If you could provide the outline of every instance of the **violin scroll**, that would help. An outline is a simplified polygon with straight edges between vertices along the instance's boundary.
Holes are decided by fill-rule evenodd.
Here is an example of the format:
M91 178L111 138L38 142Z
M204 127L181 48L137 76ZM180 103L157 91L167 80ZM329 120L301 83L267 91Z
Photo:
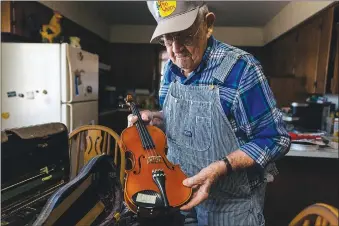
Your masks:
M133 101L133 99L132 95L128 94L125 99L126 104L130 106L130 105Z

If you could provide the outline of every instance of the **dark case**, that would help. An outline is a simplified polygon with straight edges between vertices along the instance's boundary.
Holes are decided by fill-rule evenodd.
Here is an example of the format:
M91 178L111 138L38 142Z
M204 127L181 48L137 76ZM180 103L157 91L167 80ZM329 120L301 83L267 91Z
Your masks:
M69 171L70 167L68 149L68 131L66 126L61 123L50 123L28 127L9 129L1 132L1 225L31 225L33 220L35 219L50 196L59 188L68 182L69 178Z

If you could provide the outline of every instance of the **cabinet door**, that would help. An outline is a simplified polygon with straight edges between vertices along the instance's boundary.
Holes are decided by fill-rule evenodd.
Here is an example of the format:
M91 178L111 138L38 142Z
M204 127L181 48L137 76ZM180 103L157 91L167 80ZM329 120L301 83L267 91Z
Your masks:
M309 93L315 93L315 86L317 71L317 64L318 60L320 43L321 33L321 22L323 21L318 17L300 27L299 29L297 41L296 56L296 60L295 75L298 77L306 77L306 91Z
M279 77L291 75L295 75L295 70L297 42L297 37L298 33L297 30L292 30L282 36L277 40L270 43L263 48L264 54L264 58L262 62L266 76L271 77Z
M334 8L336 7L332 7L322 13L321 30L321 36L319 42L318 60L317 65L316 77L316 81L315 92L318 93L325 93L326 91L326 82L328 75L328 67L330 60L330 54L332 34L336 30L333 30L333 26Z
M1 1L1 32L7 32L7 33L11 32L11 2L9 1Z
M336 51L335 61L334 72L333 77L331 81L331 93L334 94L338 94L339 92L338 88L339 80L339 21L336 25L337 38Z
M326 87L326 82L330 52L330 47L332 34L333 20L333 7L332 7L306 22L298 28L298 32L296 56L296 64L295 75L298 77L306 77L306 89L308 93L325 93Z

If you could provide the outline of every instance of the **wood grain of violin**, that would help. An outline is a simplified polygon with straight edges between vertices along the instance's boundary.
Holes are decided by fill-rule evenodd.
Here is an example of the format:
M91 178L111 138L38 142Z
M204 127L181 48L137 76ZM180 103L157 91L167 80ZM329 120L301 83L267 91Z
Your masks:
M136 106L132 100L132 98L129 94L126 98L126 103L131 107L132 113L138 117L137 122L132 126L125 129L121 134L121 144L132 165L126 172L124 195L125 201L129 209L140 216L147 217L154 217L159 214L177 209L181 206L188 202L192 194L192 189L181 184L187 177L178 165L174 165L167 159L165 154L166 140L166 136L161 129L150 125L145 125Z

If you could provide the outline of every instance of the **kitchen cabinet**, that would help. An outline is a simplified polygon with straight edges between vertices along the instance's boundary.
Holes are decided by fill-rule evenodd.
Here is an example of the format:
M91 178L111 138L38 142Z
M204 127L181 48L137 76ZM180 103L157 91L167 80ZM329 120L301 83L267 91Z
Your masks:
M271 78L272 77L280 77L294 75L295 73L295 68L296 52L297 44L296 40L297 40L298 30L292 30L270 43L263 47L264 51L263 68L267 77Z
M336 37L337 35L336 42L336 50L334 64L334 70L333 77L331 80L331 93L334 94L339 94L339 59L339 21L336 25Z
M306 91L309 93L314 93L317 86L317 71L318 62L320 58L320 41L322 34L321 28L322 24L322 18L318 17L311 21L300 28L297 33L296 43L295 60L295 69L294 74L298 77L306 77Z
M321 34L319 46L318 56L317 69L317 75L315 83L315 88L314 92L317 93L326 93L326 84L328 76L329 71L328 69L330 58L331 47L331 43L333 35L334 19L334 13L335 7L333 6L328 9L321 14L321 19L322 21L320 26Z
M306 85L305 87L306 82L306 78L302 77L290 77L285 76L281 77L273 77L269 78L269 83L272 91L276 100L278 108L286 107L290 106L291 102L304 102L307 98ZM288 87L288 92L286 88L286 87Z
M334 14L334 9L339 4L334 4L315 15L304 22L265 46L264 47L264 55L263 66L267 76L270 77L282 77L287 76L302 77L306 79L305 86L305 90L307 94L316 93L326 93L326 84L329 72L328 67L330 60L330 53L333 28Z
M1 31L4 32L11 32L11 2L9 1L1 1Z

